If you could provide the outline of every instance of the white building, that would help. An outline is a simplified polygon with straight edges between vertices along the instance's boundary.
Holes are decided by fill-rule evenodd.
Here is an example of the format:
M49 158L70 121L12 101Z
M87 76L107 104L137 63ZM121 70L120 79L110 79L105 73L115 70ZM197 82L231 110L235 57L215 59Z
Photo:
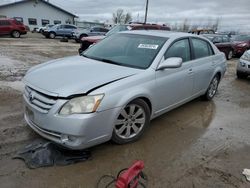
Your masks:
M77 16L67 11L44 0L24 0L16 2L2 5L0 5L0 16L3 16L9 18L14 18L22 22L26 25L30 27L31 31L32 30L39 27L44 26L47 24L61 24L59 23L66 24L64 23L74 24L74 20Z

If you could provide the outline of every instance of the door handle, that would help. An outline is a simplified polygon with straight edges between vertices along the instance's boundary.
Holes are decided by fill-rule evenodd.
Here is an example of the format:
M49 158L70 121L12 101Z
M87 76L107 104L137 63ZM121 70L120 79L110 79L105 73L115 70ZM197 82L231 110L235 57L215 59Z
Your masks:
M193 69L191 68L189 68L188 73L188 74L192 74L193 73Z

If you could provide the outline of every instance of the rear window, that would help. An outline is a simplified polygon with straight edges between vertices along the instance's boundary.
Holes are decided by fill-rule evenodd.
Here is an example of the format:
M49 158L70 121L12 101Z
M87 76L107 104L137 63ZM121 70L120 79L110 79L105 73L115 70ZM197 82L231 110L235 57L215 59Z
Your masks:
M213 55L213 51L209 43L204 40L194 38L193 37L192 42L194 53L195 59L197 59L210 56L211 55Z

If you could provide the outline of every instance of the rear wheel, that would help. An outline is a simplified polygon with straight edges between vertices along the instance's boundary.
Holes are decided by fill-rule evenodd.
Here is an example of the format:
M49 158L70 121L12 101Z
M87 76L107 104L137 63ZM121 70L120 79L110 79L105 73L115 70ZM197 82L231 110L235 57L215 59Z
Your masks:
M210 83L208 88L206 92L202 97L204 100L212 100L215 95L217 92L218 87L219 83L219 75L218 75L214 76L214 77Z
M150 111L148 105L143 100L139 99L138 99L131 102L123 108L116 120L113 132L112 139L115 143L119 144L123 144L135 141L140 138L140 137L143 133L148 125L149 125L150 119Z
M13 31L12 34L11 34L13 38L20 38L20 32L18 31Z

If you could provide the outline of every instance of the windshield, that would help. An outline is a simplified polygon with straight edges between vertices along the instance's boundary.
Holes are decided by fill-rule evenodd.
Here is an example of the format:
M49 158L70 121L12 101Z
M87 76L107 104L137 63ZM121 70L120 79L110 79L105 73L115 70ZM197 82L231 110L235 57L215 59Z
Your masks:
M81 55L88 58L102 61L107 63L116 64L121 66L125 66L143 69L145 69L149 67L160 50L164 44L167 40L167 38L161 37L132 34L122 33L118 33L106 38L100 42L96 44L90 48Z
M238 35L240 36L236 36L234 39L234 41L246 41L250 40L250 36L246 35Z
M117 25L113 27L110 31L106 33L106 36L109 36L115 33L117 33L121 31L124 31L129 30L129 26L127 25Z

